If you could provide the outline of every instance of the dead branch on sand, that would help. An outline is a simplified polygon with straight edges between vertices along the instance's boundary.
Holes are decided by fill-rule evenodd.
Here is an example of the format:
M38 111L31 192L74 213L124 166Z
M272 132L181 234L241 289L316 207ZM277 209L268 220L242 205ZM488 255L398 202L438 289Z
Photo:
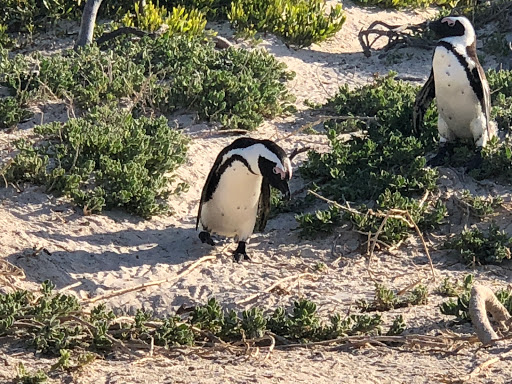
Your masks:
M384 218L376 233L374 234L368 233L369 238L368 255L369 253L368 269L371 275L370 265L376 244L382 242L378 239L382 231L387 220L391 218L397 219L403 221L409 228L413 228L416 232L422 243L426 255L428 259L432 275L432 279L435 283L435 273L432 260L427 245L421 232L417 225L408 211L399 209L391 209L386 212L376 211L370 209L365 213L368 215L372 215L377 217ZM344 211L354 214L364 214L350 207L347 202L347 206L341 205L335 201L326 198L313 191L308 190L308 193Z
M176 280L190 273L202 263L216 259L216 256L205 256L188 266L175 276L170 278L160 280L142 284L137 286L116 290L103 295L97 296L93 298L86 299L81 301L81 304L90 304L94 303L98 301L105 300L113 297L118 296L131 292L142 290L149 287L159 285Z
M237 305L241 304L245 304L254 300L263 294L268 293L269 293L284 282L295 280L305 277L310 277L314 275L311 273L301 273L295 275L289 276L281 279L277 281L262 291L259 292L249 296L236 302Z
M491 314L494 321L503 324L506 328L512 325L512 318L505 307L499 301L493 292L490 288L482 285L476 285L472 287L471 294L471 298L469 304L469 313L478 338L484 346L492 344L495 341L499 339L499 337L492 327L489 320L487 313Z
M358 35L358 38L364 54L367 58L371 56L371 47L381 38L387 38L387 43L383 49L386 52L393 48L411 47L415 47L427 49L432 47L433 43L423 39L415 38L415 36L420 34L427 28L427 22L423 22L418 24L394 25L390 25L381 21L375 21L365 30L361 30ZM377 35L374 37L369 37L373 35Z

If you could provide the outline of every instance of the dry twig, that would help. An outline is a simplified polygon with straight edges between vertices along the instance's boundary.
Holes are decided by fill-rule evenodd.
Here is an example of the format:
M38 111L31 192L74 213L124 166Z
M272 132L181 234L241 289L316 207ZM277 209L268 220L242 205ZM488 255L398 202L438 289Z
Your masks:
M365 30L361 30L358 35L358 38L361 46L366 57L371 57L371 48L380 38L384 37L388 40L383 49L386 51L398 46L402 47L409 46L413 46L421 48L429 48L433 45L426 40L420 39L412 39L413 34L417 34L425 30L427 23L425 22L419 24L409 25L390 25L381 21L375 21ZM370 35L377 35L371 39Z
M429 261L433 281L435 281L435 273L432 260L427 245L419 228L408 211L397 209L391 209L386 212L376 211L369 209L366 214L384 218L376 233L372 236L369 232L368 248L369 260L368 268L370 273L370 262L376 243L379 242L378 238L386 222L390 218L398 219L402 221L411 228L415 229L416 232L421 241ZM361 215L362 213L348 206L346 207L332 200L326 198L313 191L309 190L307 192L318 198L340 209L353 214L357 214Z
M164 279L152 282L146 283L133 287L116 290L103 295L97 296L93 298L82 300L81 304L89 304L94 303L98 301L104 300L127 293L142 290L148 287L160 285L180 278L190 273L202 263L216 259L216 256L205 256L188 266L174 277Z
M305 277L310 277L314 275L310 273L301 273L295 275L289 276L281 279L277 281L262 291L256 293L247 297L236 302L237 306L239 304L245 304L254 300L263 294L268 293L269 293L284 282L290 281L298 279Z

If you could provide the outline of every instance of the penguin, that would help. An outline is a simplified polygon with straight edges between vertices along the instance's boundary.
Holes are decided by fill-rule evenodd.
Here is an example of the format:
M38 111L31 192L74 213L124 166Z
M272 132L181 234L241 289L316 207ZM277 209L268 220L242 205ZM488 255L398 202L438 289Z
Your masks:
M196 225L196 231L200 228L199 239L205 244L216 245L211 237L212 233L228 237L233 237L238 244L233 256L235 261L239 263L242 259L251 260L246 251L246 244L255 229L262 231L266 224L270 210L270 186L279 190L286 199L290 199L289 181L292 176L291 162L283 149L271 140L261 140L245 137L236 140L221 151L217 157L210 171L202 191Z
M455 139L472 139L476 147L476 153L466 165L467 170L479 167L482 161L481 150L496 133L495 123L490 120L490 92L488 83L483 69L479 62L476 51L476 34L470 21L465 17L450 16L430 23L429 28L440 37L435 49L432 61L432 67L429 78L417 96L415 101L413 113L413 128L417 132L422 123L423 115L435 96L438 109L438 128L440 148L437 154L426 165L437 166L441 165L447 152L452 151Z

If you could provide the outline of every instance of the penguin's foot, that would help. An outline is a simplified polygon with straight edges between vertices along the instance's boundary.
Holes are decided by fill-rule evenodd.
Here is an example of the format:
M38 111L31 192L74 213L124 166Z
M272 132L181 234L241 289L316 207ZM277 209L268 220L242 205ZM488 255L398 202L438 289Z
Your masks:
M239 262L243 260L241 259L250 261L251 260L246 251L246 244L244 241L240 241L237 248L234 252L233 257L235 262L239 263Z
M205 231L201 231L199 234L199 239L200 239L202 243L206 243L214 247L215 243L211 237L210 233L209 233Z
M453 154L454 149L454 145L451 143L444 143L446 144L440 146L438 152L434 157L429 160L428 160L426 165L432 167L436 167L444 164L444 161L447 154Z
M483 159L481 153L481 148L477 148L477 151L472 157L465 165L465 168L467 172L478 168L482 165L483 161Z

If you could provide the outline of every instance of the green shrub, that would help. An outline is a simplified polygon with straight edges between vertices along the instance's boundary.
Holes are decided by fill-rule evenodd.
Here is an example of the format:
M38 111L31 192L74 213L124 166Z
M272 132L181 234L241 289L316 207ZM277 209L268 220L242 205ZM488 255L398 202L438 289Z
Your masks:
M78 19L81 15L81 7L79 7L80 0L49 0L45 1L39 0L2 0L0 3L0 24L6 24L8 32L26 32L35 26L41 26L47 23L53 23L59 19L74 18Z
M22 107L16 98L12 97L7 97L3 98L0 98L0 129L11 128L15 127L19 123L28 118L32 116L32 113Z
M274 0L270 1L260 0L234 0L228 13L228 17L234 29L241 33L251 35L257 31L274 33L281 38L288 44L299 48L311 45L316 42L320 42L336 34L341 28L346 18L342 10L342 6L339 4L331 8L330 13L326 15L325 1L319 0Z
M327 104L340 116L348 115L368 117L364 122L353 118L350 123L361 130L362 134L352 136L347 140L338 134L346 130L348 124L326 124L331 150L326 153L309 152L309 159L301 168L301 174L318 186L318 191L326 197L338 201L343 206L347 200L356 202L358 213L353 211L343 214L344 218L352 221L360 231L376 233L382 222L386 211L393 209L406 210L421 228L432 228L441 224L447 212L443 202L430 200L421 203L419 198L427 192L435 189L438 176L437 170L426 168L424 155L428 149L433 148L435 129L435 109L427 111L425 129L419 138L411 136L412 107L418 89L410 84L392 79L395 75L391 73L384 77L377 77L373 83L351 90L346 86L342 86L337 95ZM298 217L303 233L328 232L329 228L340 224L339 211L332 207L324 213L317 212L316 217L303 215ZM412 230L406 222L397 218L388 218L379 238L394 243L404 238ZM376 215L375 210L385 213Z
M451 249L455 250L464 262L474 264L495 264L500 263L505 259L511 259L510 248L512 244L512 238L510 237L495 224L490 224L487 230L487 234L477 228L463 230L462 233L456 235L451 239L445 242L443 247L446 249Z
M388 311L397 308L406 307L412 305L426 305L428 302L428 295L429 293L427 287L421 284L417 286L410 292L408 296L401 298L392 290L384 285L379 283L375 283L375 292L373 301L369 303L366 299L358 300L356 303L359 308L364 312L383 311Z
M480 196L475 196L471 194L469 190L463 190L462 192L461 201L469 208L469 212L478 217L482 217L486 216L491 215L495 212L495 209L501 206L503 202L503 199L500 195L495 198L491 196L487 199Z
M97 353L109 353L123 341L130 341L131 349L139 346L145 350L154 344L168 348L179 345L191 345L205 347L205 342L211 343L214 339L212 335L226 342L234 342L238 345L242 341L259 338L272 331L276 336L276 342L281 343L283 338L290 342L303 342L329 340L352 335L373 335L381 333L382 317L378 314L352 314L348 316L334 314L329 317L329 321L324 323L317 313L316 303L302 299L295 302L290 310L278 306L270 316L265 316L262 310L257 307L248 308L239 315L236 311L224 308L212 297L206 304L195 306L190 314L182 316L172 315L163 319L155 317L148 311L138 310L135 316L123 316L118 318L102 304L89 311L84 311L74 296L56 293L51 282L45 281L40 294L36 295L24 290L18 290L9 294L0 294L0 336L15 336L19 339L33 342L37 338L36 349L44 353L61 357L52 369L72 368L72 352L77 350L91 349ZM394 321L388 334L398 334L406 328L403 319L400 315ZM90 352L78 356L76 367L83 366L95 358Z
M190 326L182 322L179 316L171 316L166 319L163 322L155 331L154 338L156 345L160 345L165 347L179 345L193 345L194 343L195 336Z
M168 113L180 108L196 110L201 118L211 121L217 121L228 127L254 129L262 122L264 117L272 117L289 109L292 98L283 83L294 75L286 70L286 66L275 59L272 55L261 50L248 51L234 48L219 51L214 48L212 43L206 43L200 38L191 39L185 36L163 37L156 39L145 38L135 42L123 40L117 41L110 52L100 51L98 47L89 46L76 52L71 50L51 57L42 57L37 54L29 58L18 55L9 60L3 51L0 63L0 82L6 84L15 92L18 99L31 100L41 98L56 97L74 101L79 107L88 107L125 97L132 99L136 110L146 113L157 112Z
M227 12L231 4L232 0L165 0L160 3L169 8L173 6L181 5L190 8L194 8L199 10L207 16L208 20L225 19L227 18Z
M397 9L413 7L415 8L420 7L426 7L435 5L440 6L451 8L463 6L471 6L475 4L475 0L356 0L355 2L362 5L369 6L377 6L385 8L397 8Z
M154 32L159 29L162 24L166 24L169 28L166 33L171 36L179 34L190 37L203 35L207 22L204 14L200 11L196 9L188 10L181 6L174 7L169 13L165 7L159 7L150 1L146 5L143 11L139 10L139 3L135 3L134 8L135 14L127 13L121 21L125 26L132 27L136 27L145 31Z
M20 151L7 171L7 177L12 180L24 180L45 185L48 191L69 196L75 203L89 212L100 212L104 209L122 207L145 218L166 211L166 204L161 200L173 192L169 187L174 176L169 176L185 159L187 139L177 131L169 127L165 118L152 119L143 117L135 120L129 113L107 106L95 109L85 118L71 119L66 124L54 123L36 127L34 131L44 137L34 145L22 140L15 144ZM180 184L176 190L185 187Z
M471 298L471 289L474 282L474 278L471 274L464 277L462 284L457 282L455 284L457 287L457 293L450 296L455 296L456 300L451 298L440 304L440 312L446 315L455 316L457 320L470 321L469 308L469 302ZM503 304L509 313L512 315L512 292L508 289L499 289L495 294L499 302Z

